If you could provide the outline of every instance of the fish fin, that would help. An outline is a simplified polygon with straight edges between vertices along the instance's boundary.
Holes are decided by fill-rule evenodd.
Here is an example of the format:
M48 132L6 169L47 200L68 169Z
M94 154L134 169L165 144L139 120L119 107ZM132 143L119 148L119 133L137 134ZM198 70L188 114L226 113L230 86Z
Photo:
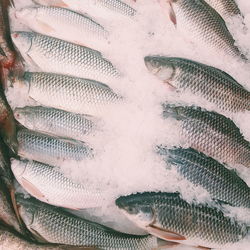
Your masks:
M22 185L25 189L26 190L33 196L39 199L44 199L44 197L45 197L43 193L30 182L24 178L22 178L21 181Z
M157 250L169 248L172 248L181 244L177 242L166 241L158 238L157 241L157 245L158 245L157 247L152 249L153 250Z
M40 20L37 20L38 25L42 28L45 33L50 33L55 31L50 25L45 23Z
M183 236L175 232L160 228L159 228L155 226L151 225L147 227L147 230L150 234L155 235L155 236L168 241L174 241L179 240L177 241L185 240L187 239Z
M28 229L30 230L32 234L36 239L37 240L42 243L48 243L48 240L47 240L39 233L34 229L32 227Z
M165 80L164 83L167 84L169 90L172 91L176 91L177 88L172 85L169 81Z
M50 6L52 6L64 8L69 8L69 5L67 4L62 0L57 0L52 2L54 3Z
M172 0L158 0L158 1L162 7L163 9L167 10L169 17L172 23L176 26L177 24L176 16L172 5Z
M211 248L206 247L202 246L198 246L196 247L202 250L211 250Z

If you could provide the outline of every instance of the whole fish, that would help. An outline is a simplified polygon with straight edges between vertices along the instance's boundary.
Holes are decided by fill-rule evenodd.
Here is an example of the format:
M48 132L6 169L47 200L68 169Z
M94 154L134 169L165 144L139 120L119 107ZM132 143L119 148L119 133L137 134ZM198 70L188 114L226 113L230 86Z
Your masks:
M38 199L44 202L57 206L73 209L80 209L93 207L97 207L102 205L104 194L104 190L99 190L92 188L88 185L84 185L77 183L73 181L67 177L55 167L48 165L43 164L35 161L21 160L17 160L13 159L12 162L11 167L16 179L23 188L33 196Z
M104 42L108 36L108 32L99 24L94 21L89 17L68 9L57 7L53 7L39 6L37 7L26 7L20 10L15 12L15 16L22 22L27 25L33 30L40 33L47 35L51 34L51 35L61 39L80 44L90 47L92 47L93 39L98 40ZM93 38L90 40L87 38ZM64 31L67 30L67 32Z
M209 101L216 104L220 109L232 112L234 112L250 110L250 92L248 91L229 75L223 71L213 67L183 58L156 56L148 56L144 58L148 70L158 77L161 80L178 90L184 91L189 90L195 94L203 97Z
M234 123L233 121L215 112L210 112L194 107L175 106L168 104L163 105L164 109L163 114L164 118L170 117L174 118L180 122L181 130L181 137L187 146L189 146L213 158L225 163L232 164L235 168L235 165L242 165L246 167L250 167L250 149L249 142L245 140L238 127Z
M90 247L94 247L104 249L132 249L130 250L139 249L146 250L157 246L156 238L148 235L133 235L121 233L96 223L83 219L79 218L60 209L40 202L34 199L24 199L20 194L17 198L20 214L24 222L30 231L49 242L62 244L66 244Z
M208 4L216 10L223 18L224 19L226 19L233 16L241 15L241 12L238 7L235 1L233 0L205 0Z
M12 249L19 250L74 250L81 249L83 250L84 248L74 246L70 246L54 244L43 244L36 242L31 241L30 239L5 226L0 224L0 242L1 250L8 250Z
M64 75L60 75L48 73L34 73L26 72L24 75L24 82L28 88L28 96L38 102L44 105L65 110L71 112L82 114L99 115L103 114L104 110L109 107L113 104L121 100L121 97L112 91L107 85L91 80L79 78L72 77Z
M59 166L65 161L80 161L92 156L92 149L87 146L84 142L63 138L50 136L45 134L40 133L26 129L20 129L17 134L18 146L18 155L22 156L22 157L38 161L44 163Z
M111 63L102 57L101 53L95 50L90 49L90 48L71 43L52 37L33 32L23 32L21 31L12 33L12 40L26 61L32 65L35 65L43 71L57 73L59 73L97 80L113 80L119 78L119 73Z
M140 227L152 234L163 239L189 245L206 247L211 248L218 248L225 247L241 240L247 235L248 229L245 224L241 224L231 218L227 217L219 210L215 208L211 208L201 204L197 205L188 203L182 199L180 197L178 193L153 193L148 192L144 193L139 193L121 197L116 200L116 204L128 217L130 219Z
M64 137L69 137L74 139L83 141L86 136L92 132L96 126L93 117L86 115L72 113L57 109L40 106L27 106L22 108L16 108L14 111L14 115L16 119L24 126L29 129L40 132L54 135Z
M177 24L177 28L184 33L194 42L198 42L201 47L212 50L211 53L215 54L219 51L223 52L227 55L237 58L241 58L246 61L245 56L241 52L237 46L235 45L235 41L233 37L230 33L224 21L220 15L208 4L203 0L159 0L164 6L164 8L168 8L170 17L173 23Z
M234 206L240 206L250 208L250 189L246 183L233 171L228 169L218 162L212 158L208 157L204 154L197 151L191 148L181 148L169 149L162 146L158 148L158 153L164 156L164 158L168 164L170 164L176 168L179 174L188 180L195 185L203 187L210 194L212 198Z
M77 7L82 11L84 11L87 7L91 6L92 7L97 7L101 8L105 7L105 9L110 10L114 13L116 13L121 14L125 16L132 17L136 15L136 10L134 9L130 6L122 1L118 0L85 0L87 1L83 1L79 2ZM56 6L70 8L74 6L71 3L71 1L61 0L32 0L36 3L41 4L47 6Z

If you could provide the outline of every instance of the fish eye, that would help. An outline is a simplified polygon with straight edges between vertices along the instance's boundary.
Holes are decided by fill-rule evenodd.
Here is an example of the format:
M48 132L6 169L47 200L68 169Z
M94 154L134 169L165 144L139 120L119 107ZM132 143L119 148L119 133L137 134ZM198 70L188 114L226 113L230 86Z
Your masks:
M134 207L128 207L127 210L130 214L134 214L138 213L138 209L137 209Z

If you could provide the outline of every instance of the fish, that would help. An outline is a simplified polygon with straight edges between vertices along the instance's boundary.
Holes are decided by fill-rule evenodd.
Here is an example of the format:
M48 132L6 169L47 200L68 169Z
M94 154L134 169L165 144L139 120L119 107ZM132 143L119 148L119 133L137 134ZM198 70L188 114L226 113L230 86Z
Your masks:
M187 59L175 57L153 56L146 56L144 59L147 69L152 73L160 80L168 84L176 90L185 92L187 90L191 91L194 94L200 96L213 103L223 111L234 112L250 111L250 92L247 90L228 74L220 69Z
M204 0L212 7L221 15L223 19L227 19L234 16L242 16L241 12L239 8L234 0Z
M120 75L117 69L113 66L111 62L102 57L100 52L87 47L72 43L56 38L33 32L16 31L12 33L12 40L24 59L28 64L41 70L42 71L68 75L100 81L112 81L119 79Z
M55 7L38 6L36 7L26 7L20 10L15 11L15 15L17 18L19 20L30 28L34 31L47 35L51 35L58 38L71 42L89 47L92 47L93 40L97 41L100 40L103 44L108 37L108 31L105 30L104 27L99 24L87 16L65 8ZM65 29L67 32L65 33Z
M76 140L84 141L87 135L91 134L97 127L96 122L94 117L87 115L76 114L62 110L47 107L43 106L27 106L20 108L15 108L14 113L15 119L19 122L25 127L31 130L47 134L63 137L69 137Z
M86 143L66 138L55 137L44 134L23 128L22 128L17 132L18 148L18 155L26 158L59 167L63 164L64 161L71 161L78 162L88 158L93 158L93 151Z
M133 17L137 14L137 11L129 5L119 0L87 0L85 1L79 2L77 7L82 11L87 7L91 6L92 7L98 7L103 9L103 6L106 10L110 10L114 13L117 14L121 14L122 16ZM33 0L33 2L47 6L57 6L67 8L72 8L73 6L70 1L60 0Z
M184 244L195 246L211 248L220 248L225 247L237 242L246 237L249 228L244 224L224 215L218 208L209 207L206 205L200 204L188 203L180 197L179 193L144 192L119 197L116 201L116 205L124 212L126 216L138 226L144 229L149 233L162 239L177 242Z
M77 210L88 208L101 206L104 200L105 194L104 190L95 188L91 188L91 186L75 182L66 176L56 167L44 164L34 161L24 160L20 160L12 159L11 168L16 179L23 188L29 193L36 198L40 200L49 204L66 208Z
M249 142L244 137L239 129L232 120L216 112L209 112L198 107L190 106L180 106L169 104L163 104L163 117L166 118L170 117L178 121L179 121L181 129L180 135L182 142L180 143L186 146L184 147L190 147L207 155L223 163L226 163L235 168L239 165L249 168L250 166L250 149Z
M178 173L196 186L200 186L204 188L210 195L213 199L228 204L232 206L250 208L250 189L246 183L239 177L235 171L228 169L217 161L210 157L206 156L206 155L191 148L169 148L162 146L158 146L157 151L163 157L167 164L166 167L168 168L169 164L175 168L178 172Z
M115 231L114 230L100 224L95 223L82 218L77 217L61 209L38 201L33 198L24 199L23 195L18 194L16 198L19 206L19 211L22 218L28 229L40 238L42 238L48 242L60 244L67 244L79 246L92 247L104 249L132 249L130 250L139 249L151 249L157 246L157 242L156 238L150 235L135 235L127 234Z
M43 105L71 112L82 114L95 115L100 116L105 114L104 110L107 110L114 104L122 101L122 97L119 95L113 92L113 90L106 85L99 82L87 79L79 78L63 75L40 72L26 72L22 80L17 80L14 84L21 87L27 87L28 96L32 99Z
M88 249L86 248L78 247L74 246L70 246L54 244L43 244L33 241L27 237L15 231L10 228L0 224L0 241L1 249L4 250L12 249L21 250L35 250L33 249L40 250L67 250Z
M177 29L189 38L193 43L198 43L200 48L205 48L206 50L210 50L212 54L223 53L233 58L238 60L247 61L247 59L240 50L235 44L235 40L228 29L225 22L219 14L208 4L203 0L158 0L164 9L168 8L169 15L172 22L176 25Z

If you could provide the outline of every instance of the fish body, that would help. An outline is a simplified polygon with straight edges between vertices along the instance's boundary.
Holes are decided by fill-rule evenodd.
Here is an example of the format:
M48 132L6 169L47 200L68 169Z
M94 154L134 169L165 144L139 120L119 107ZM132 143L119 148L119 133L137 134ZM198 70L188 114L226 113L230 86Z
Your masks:
M27 7L15 12L15 16L24 23L30 27L34 31L48 35L50 34L63 40L65 40L90 47L92 47L93 39L98 40L104 42L108 36L108 32L99 24L94 21L90 18L86 16L71 10L65 8L55 7L37 6L39 7ZM67 31L65 34L65 29Z
M176 168L179 174L188 180L195 185L203 187L210 194L213 199L218 200L233 206L240 206L250 208L250 189L246 183L233 171L229 170L221 164L212 158L191 148L180 148L168 149L164 147L159 147L159 153L164 156L164 158L168 164L170 164Z
M196 95L203 97L210 102L215 104L222 110L231 112L248 111L250 110L250 92L248 91L234 79L229 75L223 71L213 67L183 58L156 56L148 56L144 59L148 70L157 76L161 80L169 84L178 90L184 91L189 90Z
M116 200L116 205L133 221L139 226L156 236L166 240L175 241L183 244L213 248L218 248L225 247L241 240L247 235L247 227L245 224L241 224L231 218L227 217L219 210L215 208L211 208L204 205L189 204L181 198L178 193L153 193L139 193L121 197Z
M186 34L194 42L198 42L202 47L206 48L206 50L210 49L213 54L217 53L221 50L225 54L235 58L239 58L246 59L242 54L237 46L235 46L235 41L233 37L230 33L224 21L220 15L209 5L203 0L170 0L176 17L177 28L182 32Z
M190 147L222 162L230 164L234 166L237 165L242 165L246 167L250 167L250 149L249 142L245 140L238 127L234 123L233 121L215 112L210 112L194 107L174 106L167 103L164 107L163 116L166 118L171 117L179 121L181 125L181 137L184 145Z
M16 108L14 111L14 115L17 120L24 126L29 129L40 132L54 135L64 137L69 137L73 139L78 140L84 141L87 135L91 133L95 129L95 124L92 117L87 115L82 115L69 112L62 110L40 106L28 106L21 108Z
M118 102L122 98L115 93L106 85L92 80L72 77L64 75L60 75L47 73L34 73L26 72L24 76L24 80L28 87L28 95L33 99L43 105L65 110L71 112L82 114L99 115L103 113L105 109L111 106L111 104Z
M117 79L119 77L119 73L111 63L102 57L101 53L95 50L59 39L33 32L20 32L22 31L12 33L12 40L22 55L24 59L32 65L38 67L41 71L65 74L79 77L105 81Z
M153 236L145 235L143 236L120 233L99 224L83 219L79 218L60 209L46 204L33 199L24 199L23 197L17 196L20 214L24 222L30 231L35 232L49 242L89 247L105 249L132 249L130 250L139 249L151 249L156 246L156 240Z
M103 197L104 196L103 191L92 188L88 185L84 185L75 182L66 176L55 167L34 161L22 160L21 161L12 159L11 167L17 181L21 184L23 188L33 196L42 201L53 205L73 209L81 209L93 207L97 207L102 205Z
M241 15L241 12L236 3L234 0L204 0L212 7L225 19L229 18L233 16Z
M26 129L20 129L17 134L18 146L18 155L30 159L38 161L44 163L52 165L59 166L65 161L76 161L74 162L80 161L92 156L92 150L83 142L64 138L56 137L51 136Z

